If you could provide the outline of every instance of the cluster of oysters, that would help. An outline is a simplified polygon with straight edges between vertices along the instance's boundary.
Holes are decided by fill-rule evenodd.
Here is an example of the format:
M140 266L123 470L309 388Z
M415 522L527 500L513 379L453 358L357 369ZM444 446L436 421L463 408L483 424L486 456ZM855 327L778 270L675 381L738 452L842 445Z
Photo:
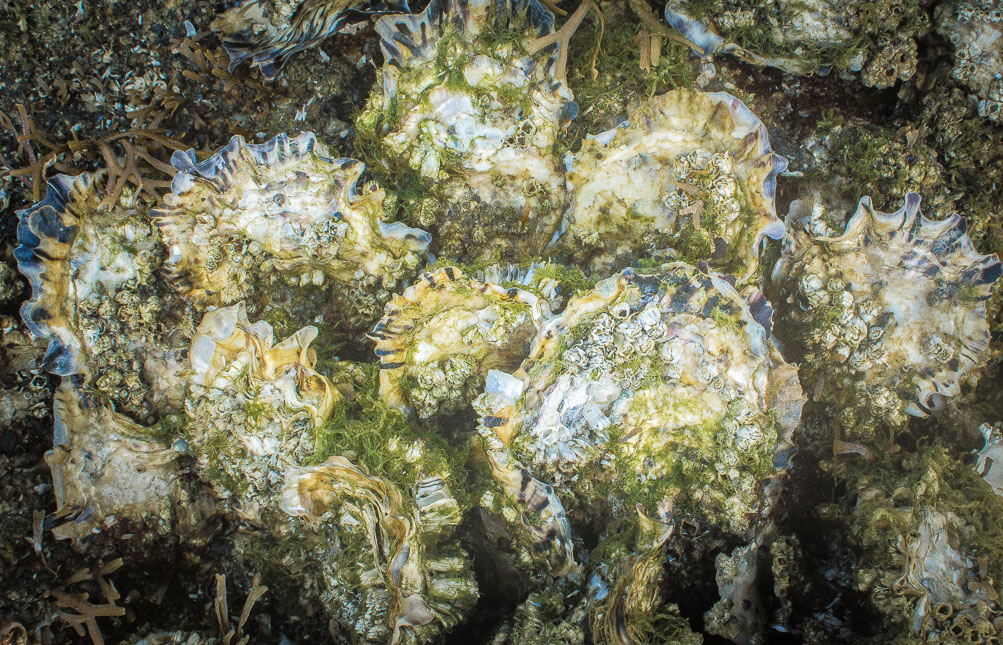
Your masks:
M703 630L738 643L760 642L766 625L760 596L768 558L782 559L773 516L793 459L805 396L832 412L844 446L865 447L880 430L941 409L986 360L989 336L984 303L1002 271L998 259L975 252L961 217L925 218L913 193L895 213L879 213L865 196L843 226L810 199L794 203L785 225L774 212L775 177L786 168L758 118L733 95L680 89L634 104L622 123L562 157L554 150L578 107L557 69L561 43L529 46L554 31L553 15L534 0L433 0L421 14L388 14L376 23L386 63L356 128L374 138L402 175L436 184L435 194L388 197L354 159L336 158L309 132L252 145L239 136L207 159L176 152L171 193L151 211L127 192L116 204L105 203L95 174L54 177L44 200L20 213L18 266L33 288L21 316L34 334L51 340L44 365L62 378L55 400L55 445L48 454L61 521L52 531L83 546L92 533L141 530L198 545L210 539L219 514L239 529L238 541L251 560L278 553L302 593L326 612L334 632L355 643L429 643L465 621L489 579L527 599L486 643L701 642L675 605L684 591L670 582L714 568L720 598L703 616ZM937 560L938 530L958 519L928 510L915 531L930 536L910 572L918 638L941 633L940 613L996 603L983 586L957 581L976 576L962 553ZM770 272L761 264L768 239L782 241ZM420 229L391 219L405 208ZM959 591L945 602L944 574ZM567 275L588 276L574 290Z

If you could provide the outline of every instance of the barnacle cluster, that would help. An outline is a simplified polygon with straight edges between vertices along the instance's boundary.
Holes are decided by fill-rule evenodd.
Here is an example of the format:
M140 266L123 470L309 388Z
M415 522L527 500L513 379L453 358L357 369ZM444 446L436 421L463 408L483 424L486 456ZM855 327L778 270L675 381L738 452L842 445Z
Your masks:
M790 491L799 445L843 482L851 503L819 506L862 552L852 587L891 633L932 642L993 642L1002 617L992 577L1002 573L997 431L989 427L974 470L923 438L894 443L908 416L925 417L947 406L984 369L990 340L985 304L1002 271L998 258L977 253L958 214L927 219L910 191L901 210L883 214L864 196L852 214L837 212L847 184L829 182L827 195L795 201L784 222L776 215L776 181L788 162L773 151L764 123L733 94L682 88L632 102L622 124L572 147L561 130L576 114L552 13L535 0L432 0L422 13L385 15L375 23L386 62L354 132L376 178L363 181L364 163L335 156L314 134L279 135L260 145L238 136L201 162L193 150L174 153L172 190L151 209L127 189L109 199L96 173L52 179L45 199L20 213L16 259L33 292L20 313L31 333L50 342L43 366L62 378L54 402L55 445L48 454L57 504L55 533L84 548L92 535L139 529L163 539L204 546L224 520L236 566L258 567L324 618L333 638L355 643L431 643L473 619L479 597L506 597L514 613L490 629L495 644L701 642L697 629L737 643L762 643L771 615L782 628L796 620L799 590L812 586L797 537L783 534L782 514L801 499ZM267 72L340 22L345 5L257 0L233 9L229 19L259 25L227 42L236 62L249 55ZM783 17L781 54L821 33L833 50L856 53L861 25L821 0ZM911 33L890 41L879 35L845 65L879 88L913 74L916 48ZM669 6L669 20L702 50L763 57L731 46ZM754 27L763 16L735 2L717 18L729 31ZM920 25L909 6L893 17Z
M1003 121L1003 7L991 0L982 0L974 2L951 2L938 5L936 12L936 23L937 31L947 37L955 49L954 53L955 61L953 76L968 88L977 101L978 114L998 123Z

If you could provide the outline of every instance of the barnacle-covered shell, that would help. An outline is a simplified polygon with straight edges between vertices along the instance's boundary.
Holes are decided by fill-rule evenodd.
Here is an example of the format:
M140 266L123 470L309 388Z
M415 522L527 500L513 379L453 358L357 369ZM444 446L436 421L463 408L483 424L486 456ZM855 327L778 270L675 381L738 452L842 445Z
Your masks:
M137 522L153 533L163 533L170 529L173 516L172 501L175 496L179 469L176 463L178 451L156 441L151 431L117 412L100 395L73 384L78 378L66 379L56 392L54 402L54 447L45 454L52 473L58 515L67 520L52 529L57 538L79 541L97 529L110 527L118 519Z
M293 54L313 46L335 33L348 16L348 11L361 2L350 0L243 0L217 17L210 26L218 34L229 57L231 71L249 58L253 66L258 66L266 79L274 78Z
M331 159L325 146L309 132L293 138L280 134L264 144L249 144L235 135L228 145L204 161L197 163L192 153L176 152L171 161L179 171L172 182L172 192L154 215L169 250L165 266L175 287L189 298L210 305L230 305L256 291L288 291L290 287L311 287L322 313L354 329L370 325L399 281L412 277L430 240L426 232L383 220L383 192L369 185L360 194L357 184L365 165L353 159Z
M503 259L524 258L539 253L554 233L564 201L563 167L553 150L561 121L572 117L576 110L568 87L554 75L557 45L531 56L521 52L534 38L553 32L553 15L534 0L433 0L420 15L385 16L376 24L386 62L381 72L382 88L375 91L355 128L377 140L383 164L404 163L407 173L416 173L430 183L431 193L417 218L420 225L434 229L437 253L451 258L472 260L501 252ZM504 31L504 39L492 35Z
M601 529L609 522L633 518L638 511L664 524L684 517L735 535L747 535L751 515L765 505L761 487L792 455L791 434L799 421L803 399L794 369L786 364L745 300L719 274L705 274L682 262L647 271L627 270L597 285L592 292L573 298L561 315L542 326L529 357L515 375L489 376L486 392L475 404L481 414L479 430L491 459L525 469L557 491L573 524ZM747 297L764 323L761 295L751 291Z
M49 372L63 376L82 374L89 384L105 391L120 408L145 421L167 406L162 393L151 391L149 383L155 379L148 367L167 356L156 333L158 316L163 316L165 303L156 291L155 274L162 261L160 242L145 208L127 191L116 203L108 204L98 187L104 175L86 173L75 177L60 175L50 179L45 199L19 213L17 260L19 269L31 284L32 296L21 308L21 315L33 335L50 340L44 363Z
M280 508L291 517L301 518L335 538L340 548L315 563L324 582L324 603L336 622L347 627L359 641L367 643L424 643L458 623L478 599L477 584L467 558L451 536L461 519L460 507L448 488L443 474L429 474L418 479L413 491L402 490L390 480L370 472L343 456L335 456L318 465L293 468L286 474ZM410 453L415 468L419 469L424 446L399 446Z
M190 351L190 391L184 405L189 421L184 432L188 450L195 458L200 471L210 480L218 496L231 502L234 512L245 519L260 522L262 513L275 497L283 473L314 452L314 430L330 416L341 396L328 379L314 370L315 355L308 345L317 337L316 327L305 327L281 342L274 343L271 326L263 321L250 325L243 303L208 312L198 328Z
M939 3L935 11L937 31L948 38L954 47L955 65L952 76L970 89L977 102L977 110L980 115L998 123L1003 123L1003 7L995 0L962 1Z
M490 369L515 370L528 352L530 340L535 336L541 317L538 299L531 293L515 288L507 289L467 277L456 267L446 267L421 276L417 282L387 304L385 316L368 336L376 342L375 350L380 359L380 395L388 404L406 412L412 412L422 419L469 409L469 404L483 389L485 376Z
M784 258L776 265L773 278L786 290L788 317L780 324L793 331L803 346L808 389L838 409L845 436L869 437L877 423L903 423L905 413L922 417L943 406L946 398L958 394L960 382L985 359L989 341L985 303L1003 268L995 256L978 254L966 233L966 221L955 214L941 220L931 220L919 213L920 195L910 192L900 210L885 214L874 209L868 196L862 198L842 234L832 230L824 221L824 211L804 202L793 203Z
M756 272L760 243L766 236L779 240L785 227L776 215L774 201L776 175L787 168L787 161L772 151L765 126L740 100L726 93L709 94L688 90L675 90L630 108L626 124L586 140L578 153L570 157L567 176L571 203L562 225L563 235L559 247L572 255L577 262L600 272L629 265L642 253L648 255L669 248L669 257L693 263L706 259L713 266L748 279Z

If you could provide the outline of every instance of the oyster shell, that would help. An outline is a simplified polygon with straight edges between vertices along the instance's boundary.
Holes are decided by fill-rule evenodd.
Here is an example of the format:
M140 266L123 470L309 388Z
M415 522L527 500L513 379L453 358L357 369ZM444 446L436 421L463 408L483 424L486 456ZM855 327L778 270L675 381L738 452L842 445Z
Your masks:
M54 447L46 453L46 460L51 469L58 516L67 520L51 529L58 539L71 539L76 542L101 529L109 528L120 520L136 522L149 532L163 534L170 530L174 521L173 500L180 496L177 465L178 451L156 440L156 429L146 428L115 412L112 406L99 395L79 386L80 377L70 377L57 389L54 399Z
M737 274L746 281L756 273L760 244L766 236L777 240L784 234L784 225L776 216L774 201L776 175L787 168L786 160L772 152L765 126L741 101L724 92L709 94L680 89L629 108L627 122L614 129L586 139L578 153L569 156L567 178L571 202L562 225L562 237L557 248L593 270L603 272L632 264L641 249L649 256L669 248L668 256L693 263L706 259L716 268Z
M847 533L859 541L857 561L853 565L855 591L867 593L882 619L881 634L884 639L920 640L927 642L992 642L999 639L1002 610L993 581L999 579L1000 572L995 547L1002 536L996 519L1003 510L1003 503L968 465L955 460L940 446L924 446L913 452L869 462L856 462L845 474L851 492L841 511L849 523Z
M977 453L976 470L997 495L1003 496L1003 429L994 425L986 423L980 426L979 430L985 441L983 448Z
M840 410L839 421L846 437L867 438L880 423L901 424L907 415L924 416L944 406L946 398L957 394L963 377L976 378L975 370L986 357L989 340L985 303L1003 268L996 256L977 254L967 233L965 220L955 214L943 220L929 220L919 212L920 195L909 193L902 208L890 214L874 210L869 197L862 198L842 234L828 227L821 209L800 201L792 204L784 253L772 276L786 302L785 328L794 332L804 351L805 380L814 400L823 401Z
M516 288L506 289L466 277L457 267L446 267L421 276L418 281L388 303L385 316L368 336L377 343L375 350L380 359L380 395L390 405L423 419L469 409L469 404L482 390L486 375L490 369L515 370L528 352L529 342L536 333L541 317L538 299L531 293Z
M311 296L304 295L297 304L302 309L307 303L320 314L355 331L371 324L397 284L413 276L431 239L426 232L383 220L383 192L369 185L360 193L357 184L365 165L352 159L333 159L312 133L302 133L294 138L280 134L264 144L249 144L235 135L227 146L198 164L193 153L175 152L171 162L179 171L172 182L172 191L154 214L169 251L165 267L174 286L188 298L206 305L229 305L254 293L310 287ZM283 283L286 289L276 290L275 282Z
M306 327L281 342L274 342L270 325L263 321L250 325L243 303L208 312L196 331L190 352L190 388L184 406L189 421L182 431L187 451L195 458L198 469L213 486L218 497L229 501L232 509L240 518L261 524L263 514L275 501L283 474L315 451L315 429L329 417L342 396L327 378L314 370L315 355L309 346L318 333L316 327Z
M747 514L760 503L759 483L775 474L774 459L784 465L791 449L790 437L799 420L802 401L795 370L785 363L747 304L718 274L705 275L685 263L673 263L651 271L627 270L597 285L592 292L572 299L564 313L542 326L529 357L513 377L489 378L486 394L479 400L480 434L494 460L503 455L559 488L573 519L588 524L596 518L630 517L637 506L662 523L687 514L702 515L729 532L744 534L750 527ZM750 292L747 297L758 303L760 294Z
M566 85L554 75L558 46L552 46L533 56L523 53L534 38L553 32L553 15L534 0L509 3L496 0L433 0L420 15L383 16L376 25L385 59L378 86L355 126L360 138L370 140L378 150L379 162L407 183L423 186L431 193L418 204L405 205L417 211L416 222L434 231L437 253L454 259L477 260L499 252L504 259L523 259L540 253L555 231L565 198L563 168L553 149L562 121L573 117L577 109Z
M863 84L880 89L911 79L917 68L917 43L929 30L929 18L923 6L892 0L879 0L849 6L831 0L779 1L768 4L730 0L697 3L685 0L668 0L663 11L667 22L690 42L697 55L730 54L752 64L773 67L796 74L826 74L832 69L860 72Z
M753 311L767 324L770 318L759 293L751 289L746 295L753 308L719 274L704 274L684 263L672 263L653 270L626 270L571 300L563 313L543 325L529 355L515 375L490 372L484 394L475 401L486 455L510 510L499 513L513 526L513 541L559 572L573 570L572 533L600 535L616 530L625 535L671 533L671 526L683 523L702 528L702 535L750 539L757 518L769 514L780 486L762 487L788 467L793 450L791 439L804 400L794 369L785 363ZM616 548L617 559L603 555L601 561L617 573L601 575L619 589L657 589L654 561L664 539L638 550ZM638 591L636 596L612 597L613 608L623 601L638 620L661 601ZM647 557L648 567L637 571L625 565ZM532 485L540 493L534 503L523 491Z
M43 364L48 371L61 376L82 375L86 383L108 394L120 410L148 423L177 405L170 383L152 389L150 385L179 360L167 353L168 342L158 332L167 302L159 293L155 275L162 262L161 245L144 206L127 190L116 203L109 204L99 188L102 173L75 176L59 175L49 180L45 200L19 212L18 237L20 245L15 251L18 268L31 284L32 297L21 306L21 316L34 336L50 340Z
M335 33L348 17L364 2L355 0L242 0L213 20L211 29L218 34L229 57L231 71L246 60L251 60L251 65L259 67L266 80L275 78L292 55L315 45ZM405 0L402 8L408 8Z
M478 599L477 584L464 552L450 538L462 518L459 504L449 491L444 474L420 474L412 491L401 490L394 482L368 471L343 456L335 456L318 465L293 468L286 473L280 506L287 515L307 521L318 531L336 536L337 548L315 560L324 584L323 601L335 620L349 629L360 642L424 643L458 623ZM411 446L399 445L398 450L406 450L413 465L421 472L424 446L417 444Z

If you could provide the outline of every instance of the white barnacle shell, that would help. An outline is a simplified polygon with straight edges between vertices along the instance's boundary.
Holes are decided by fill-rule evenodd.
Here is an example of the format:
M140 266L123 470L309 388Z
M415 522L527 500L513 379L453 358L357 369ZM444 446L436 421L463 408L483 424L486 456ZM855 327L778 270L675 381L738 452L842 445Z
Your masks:
M542 314L536 295L517 288L508 289L467 277L457 267L447 267L421 275L415 283L387 304L384 317L368 335L376 344L375 351L380 361L380 396L390 405L423 419L467 405L480 393L489 370L515 370L529 351L529 343L539 327ZM445 398L438 396L435 386L440 380L447 385Z
M696 513L708 518L720 528L742 535L750 528L748 515L764 503L759 486L787 466L792 453L791 434L798 424L803 399L794 369L784 362L758 318L768 325L770 312L758 290L742 296L718 274L705 274L685 263L672 263L650 271L627 270L598 284L592 292L573 298L563 313L543 325L525 362L509 380L521 382L521 388L507 388L517 395L500 396L489 390L474 404L481 412L479 431L492 461L519 466L559 491L572 523L602 529L593 524L632 517L639 502L644 512L664 524ZM666 328L643 351L639 346L629 355L615 351L625 338L614 325L614 311L633 323L653 305ZM739 466L722 470L717 467L738 447ZM611 331L597 335L588 332L605 320ZM571 353L577 353L572 366L564 360ZM645 313L643 322L652 323L652 313ZM584 369L580 352L590 357Z
M376 25L385 59L381 73L382 85L373 95L359 123L374 128L388 155L397 155L424 178L435 181L445 208L435 210L440 219L433 223L440 252L450 257L482 257L502 248L503 253L530 256L540 252L556 228L564 198L563 168L553 149L562 121L572 118L577 111L566 83L555 75L557 44L531 56L510 42L490 43L485 34L488 28L512 30L524 48L536 38L553 32L553 15L535 0L519 0L512 4L497 0L433 0L421 14L383 16ZM484 234L496 245L469 245L470 236Z
M704 259L713 267L730 272L747 281L757 272L759 247L765 237L780 239L785 227L776 215L774 201L776 175L786 169L787 161L772 151L765 126L740 100L724 92L711 94L679 89L629 108L627 121L612 130L586 139L579 152L568 157L568 188L570 199L557 248L601 272L633 263L638 248L673 249L676 258L694 263Z
M887 421L900 422L902 412L921 417L943 407L946 398L957 395L963 378L976 375L975 369L986 359L989 340L985 303L1003 270L997 256L978 254L966 232L966 220L954 214L941 220L928 219L919 212L920 196L909 192L902 208L889 214L874 210L869 197L861 198L855 212L841 234L816 234L824 229L811 223L816 214L796 220L800 212L792 208L785 255L775 268L773 279L792 290L791 308L796 330L820 358L812 364L809 378L826 386L814 389L825 400L840 406L880 408L870 393L896 392L895 403L884 412ZM806 285L837 283L852 297L821 301L805 291ZM832 362L832 352L845 359Z
M135 522L156 533L165 533L172 528L172 500L178 497L178 451L156 441L151 435L150 428L143 427L118 412L100 395L78 386L79 377L66 379L56 392L54 402L54 447L45 454L52 473L58 515L66 520L52 530L57 538L77 541L120 520Z
M200 163L189 153L176 152L171 161L178 170L164 204L153 213L169 251L165 266L172 284L187 297L209 304L229 305L246 296L253 284L275 273L300 281L305 274L314 285L333 280L337 292L359 288L386 289L413 275L431 239L426 232L384 220L382 190L359 191L357 184L365 165L353 159L331 158L325 146L310 132L294 137L280 134L264 144L248 144L239 135L232 138L228 145Z
M367 642L425 642L457 623L478 598L477 584L465 554L449 538L461 520L460 507L441 476L432 474L419 480L413 492L402 490L387 478L372 473L343 456L335 456L318 465L293 468L286 472L279 507L289 516L303 519L343 543L353 539L365 545L358 554L334 552L317 565L332 597L327 608L340 623L364 627L359 635ZM351 588L352 602L338 601L346 586ZM353 574L360 583L352 583Z

